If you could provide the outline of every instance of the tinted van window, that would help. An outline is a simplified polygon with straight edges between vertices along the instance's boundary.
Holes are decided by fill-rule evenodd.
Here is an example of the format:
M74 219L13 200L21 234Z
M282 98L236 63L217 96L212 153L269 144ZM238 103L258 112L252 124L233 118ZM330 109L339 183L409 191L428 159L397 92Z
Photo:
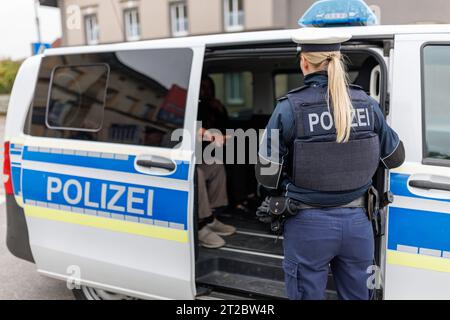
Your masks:
M425 134L424 149L424 157L428 158L444 160L450 160L450 105L449 107L450 95L449 87L450 79L450 45L431 45L425 47L423 53L423 101Z
M74 66L63 66L54 68L51 78L46 118L48 127L58 129L69 129L91 131L97 131L101 129L103 120L109 70L108 66L104 64L98 65Z
M173 147L170 138L173 131L184 126L187 96L193 54L191 49L155 49L149 50L122 51L111 53L81 54L45 57L41 66L31 113L25 133L35 136L84 140L165 147Z

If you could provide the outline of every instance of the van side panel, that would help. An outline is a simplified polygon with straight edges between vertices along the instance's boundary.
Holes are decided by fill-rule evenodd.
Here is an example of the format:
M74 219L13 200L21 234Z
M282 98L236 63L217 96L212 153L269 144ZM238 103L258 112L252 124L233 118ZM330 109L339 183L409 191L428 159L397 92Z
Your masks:
M393 77L392 104L392 125L403 141L406 149L406 162L401 167L391 171L390 178L391 191L394 195L394 201L389 208L387 238L386 284L385 299L438 299L442 300L450 298L450 237L450 192L427 187L422 188L413 183L418 182L450 181L450 169L448 165L443 165L447 160L431 154L435 163L431 165L427 163L428 157L426 136L428 124L432 125L439 138L436 142L436 146L445 148L448 139L442 139L448 131L448 118L450 114L445 101L448 96L447 80L450 74L450 60L447 54L433 55L426 68L431 68L426 72L424 49L427 45L437 43L450 48L450 35L445 33L396 35ZM426 100L425 87L433 93L440 100ZM425 111L436 111L442 111L431 118L425 116ZM430 78L430 69L433 73Z
M194 141L184 138L181 143L170 139L174 130L183 129L194 132L204 48L144 48L133 50L59 56L47 53L40 69L33 104L33 111L27 124L21 153L23 201L33 255L39 272L47 276L138 298L157 299L191 299L195 298L192 210L193 212Z
M23 141L23 129L27 114L32 102L35 86L41 61L41 56L35 56L26 60L22 65L16 78L12 92L8 110L5 131L5 141L10 142L12 146L20 146ZM14 195L6 195L7 226L6 243L9 250L13 255L19 258L31 262L35 262L30 247L29 234L22 203L21 182L20 178L21 172L21 157L13 147L10 152L12 181L13 185Z
M6 195L7 228L6 241L7 246L9 251L15 256L21 259L34 263L34 259L31 251L28 230L25 217L24 211L17 203L13 195Z

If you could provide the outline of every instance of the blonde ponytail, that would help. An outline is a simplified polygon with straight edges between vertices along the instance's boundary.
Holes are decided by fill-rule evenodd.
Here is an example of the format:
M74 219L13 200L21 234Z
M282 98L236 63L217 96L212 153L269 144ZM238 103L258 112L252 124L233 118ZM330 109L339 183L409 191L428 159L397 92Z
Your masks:
M328 97L327 102L330 107L330 99L332 107L337 138L336 141L339 143L345 143L349 141L353 119L354 111L348 91L348 84L347 75L341 53L336 51L337 52L313 52L301 53L305 58L315 69L322 70L327 69L328 75Z

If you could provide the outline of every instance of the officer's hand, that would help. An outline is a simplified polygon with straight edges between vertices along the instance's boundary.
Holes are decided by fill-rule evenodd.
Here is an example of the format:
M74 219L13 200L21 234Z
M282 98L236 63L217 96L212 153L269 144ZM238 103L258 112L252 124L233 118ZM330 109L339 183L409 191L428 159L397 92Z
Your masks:
M270 207L270 197L266 197L266 198L258 208L256 212L256 214L259 220L264 223L269 223L271 222Z

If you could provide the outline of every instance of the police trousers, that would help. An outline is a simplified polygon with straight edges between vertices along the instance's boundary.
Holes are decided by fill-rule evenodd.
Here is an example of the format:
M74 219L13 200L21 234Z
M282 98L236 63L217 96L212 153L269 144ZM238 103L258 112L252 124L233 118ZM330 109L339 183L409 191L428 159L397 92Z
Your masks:
M329 272L331 268L339 300L369 300L368 280L371 274L370 268L374 263L374 238L372 226L363 208L326 208L301 210L296 216L291 217L285 222L284 233L284 243L285 259L283 265L284 269L287 295L292 300L322 300L326 298L326 289Z

